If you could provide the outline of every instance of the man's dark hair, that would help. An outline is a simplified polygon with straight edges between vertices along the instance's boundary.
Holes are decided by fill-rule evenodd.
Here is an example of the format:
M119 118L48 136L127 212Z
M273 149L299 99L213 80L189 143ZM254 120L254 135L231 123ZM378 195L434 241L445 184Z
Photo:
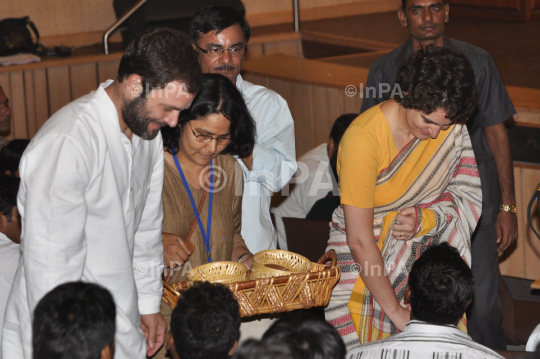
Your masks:
M446 111L446 116L452 123L465 124L475 111L478 100L478 95L475 83L474 71L469 61L463 53L446 48L430 45L423 49L419 49L412 54L399 66L397 80L404 97L397 96L393 98L405 108L418 110L428 115L441 108Z
M230 127L231 141L222 153L235 155L241 158L249 156L253 150L255 139L256 127L242 96L234 84L224 76L219 74L204 74L202 88L194 99L190 108L182 111L179 116L178 124L175 128L165 127L161 128L165 149L171 153L178 153L179 149L179 139L185 125L190 121L200 119L212 114L221 114L230 121Z
M474 280L471 270L461 257L457 249L447 244L432 245L415 261L410 272L408 281L411 297L411 308L415 318L428 323L438 325L455 324L463 315L468 303L473 297L473 290Z
M149 92L156 88L164 88L169 82L178 81L185 84L187 92L194 94L200 90L202 74L197 54L193 49L186 35L177 30L166 28L151 28L141 33L128 45L120 62L117 79L120 83L132 74L141 76L144 90L140 96L148 96Z
M302 352L287 342L286 343L274 338L270 338L265 340L261 340L249 339L245 341L233 355L232 359L308 359L308 357L304 357ZM334 358L328 357L328 359L332 359Z
M174 310L171 317L171 331L174 341L176 350L182 359L226 359L236 340L238 340L241 320L238 303L228 288L221 284L214 284L207 282L199 282L182 293Z
M284 344L293 348L301 353L301 358L308 359L344 359L346 352L346 347L341 337L338 333L335 328L322 319L311 314L303 312L297 312L286 315L273 324L264 334L263 340L267 340L271 339Z
M114 344L116 307L112 296L108 290L96 284L79 282L70 282L58 286L43 297L36 306L32 328L33 332L33 359L47 359L51 358L60 359L93 359L100 358L102 349L109 345L114 351Z
M17 195L20 183L20 179L17 177L13 177L4 175L0 175L0 211L6 218L9 223L12 219L13 208L17 206Z
M402 11L406 12L404 11L406 11L407 0L401 0L402 2ZM445 5L448 1L449 0L447 0L442 0Z
M245 44L247 44L250 38L250 29L249 25L243 16L239 12L232 8L223 6L208 6L197 11L191 23L189 31L189 37L192 43L198 44L199 38L201 34L206 34L212 31L217 31L217 35L225 29L237 24L240 26L245 40Z
M330 135L334 142L334 146L338 147L342 137L348 127L352 122L352 121L358 117L358 114L351 113L342 115L336 119L333 125L331 130ZM336 150L332 155L330 159L330 165L333 172L335 178L338 180L337 167L337 159L338 151Z
M25 139L14 139L5 146L0 150L0 175L4 175L6 171L10 171L11 176L15 176L19 166L20 160L24 152L30 141Z

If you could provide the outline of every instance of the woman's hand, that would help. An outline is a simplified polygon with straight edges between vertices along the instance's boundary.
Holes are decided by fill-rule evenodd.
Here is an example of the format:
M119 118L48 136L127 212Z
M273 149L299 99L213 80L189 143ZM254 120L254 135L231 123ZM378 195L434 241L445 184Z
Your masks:
M166 233L162 233L162 240L164 251L164 261L166 267L173 268L183 265L184 263L193 252L193 249L188 246L180 237L173 234Z
M398 330L403 331L404 331L406 325L410 319L410 311L400 305L396 308L396 311L392 313L387 313L387 314L390 319L394 324Z
M395 223L393 227L392 236L399 240L405 240L416 234L412 232L414 232L416 227L417 218L416 213L416 207L410 207L401 210L398 214L395 219Z
M253 254L249 253L242 257L239 263L244 264L248 269L249 270L251 269L253 262Z

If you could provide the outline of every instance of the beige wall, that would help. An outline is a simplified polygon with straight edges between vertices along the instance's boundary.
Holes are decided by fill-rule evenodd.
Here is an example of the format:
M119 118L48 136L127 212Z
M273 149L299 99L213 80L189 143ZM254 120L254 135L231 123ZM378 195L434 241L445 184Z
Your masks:
M111 0L0 0L0 18L29 16L35 23L42 36L48 36L87 32L102 31L114 22L115 18ZM341 5L366 5L367 12L378 11L386 10L380 7L379 3L399 3L399 0L300 0L301 9ZM280 13L292 11L292 0L243 0L248 16L266 13ZM280 21L289 21L289 17L278 17ZM256 25L260 24L260 18L254 19Z

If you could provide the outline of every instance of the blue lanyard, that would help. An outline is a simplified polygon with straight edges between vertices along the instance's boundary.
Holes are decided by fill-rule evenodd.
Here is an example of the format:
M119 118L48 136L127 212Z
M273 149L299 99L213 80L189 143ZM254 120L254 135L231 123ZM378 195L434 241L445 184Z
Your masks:
M212 216L213 192L213 168L212 159L210 162L210 175L209 204L208 211L207 228L206 232L205 232L193 197L188 184L177 157L176 154L173 154L173 158L174 158L177 169L182 179L185 188L187 192L199 226L204 242L207 251L208 257L208 262L213 262L210 253L210 237Z

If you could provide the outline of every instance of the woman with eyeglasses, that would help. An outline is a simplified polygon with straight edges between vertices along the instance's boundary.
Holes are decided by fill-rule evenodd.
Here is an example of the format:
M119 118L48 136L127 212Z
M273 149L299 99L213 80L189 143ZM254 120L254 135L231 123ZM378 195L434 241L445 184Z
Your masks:
M190 109L180 112L177 128L163 128L162 132L165 149L165 169L163 195L164 218L163 225L163 241L165 265L172 271L171 282L182 281L189 270L212 261L237 261L251 267L252 257L241 235L241 216L243 184L242 170L233 156L246 157L252 152L255 139L255 125L241 95L232 82L222 75L212 74L205 74L201 91L194 99Z

